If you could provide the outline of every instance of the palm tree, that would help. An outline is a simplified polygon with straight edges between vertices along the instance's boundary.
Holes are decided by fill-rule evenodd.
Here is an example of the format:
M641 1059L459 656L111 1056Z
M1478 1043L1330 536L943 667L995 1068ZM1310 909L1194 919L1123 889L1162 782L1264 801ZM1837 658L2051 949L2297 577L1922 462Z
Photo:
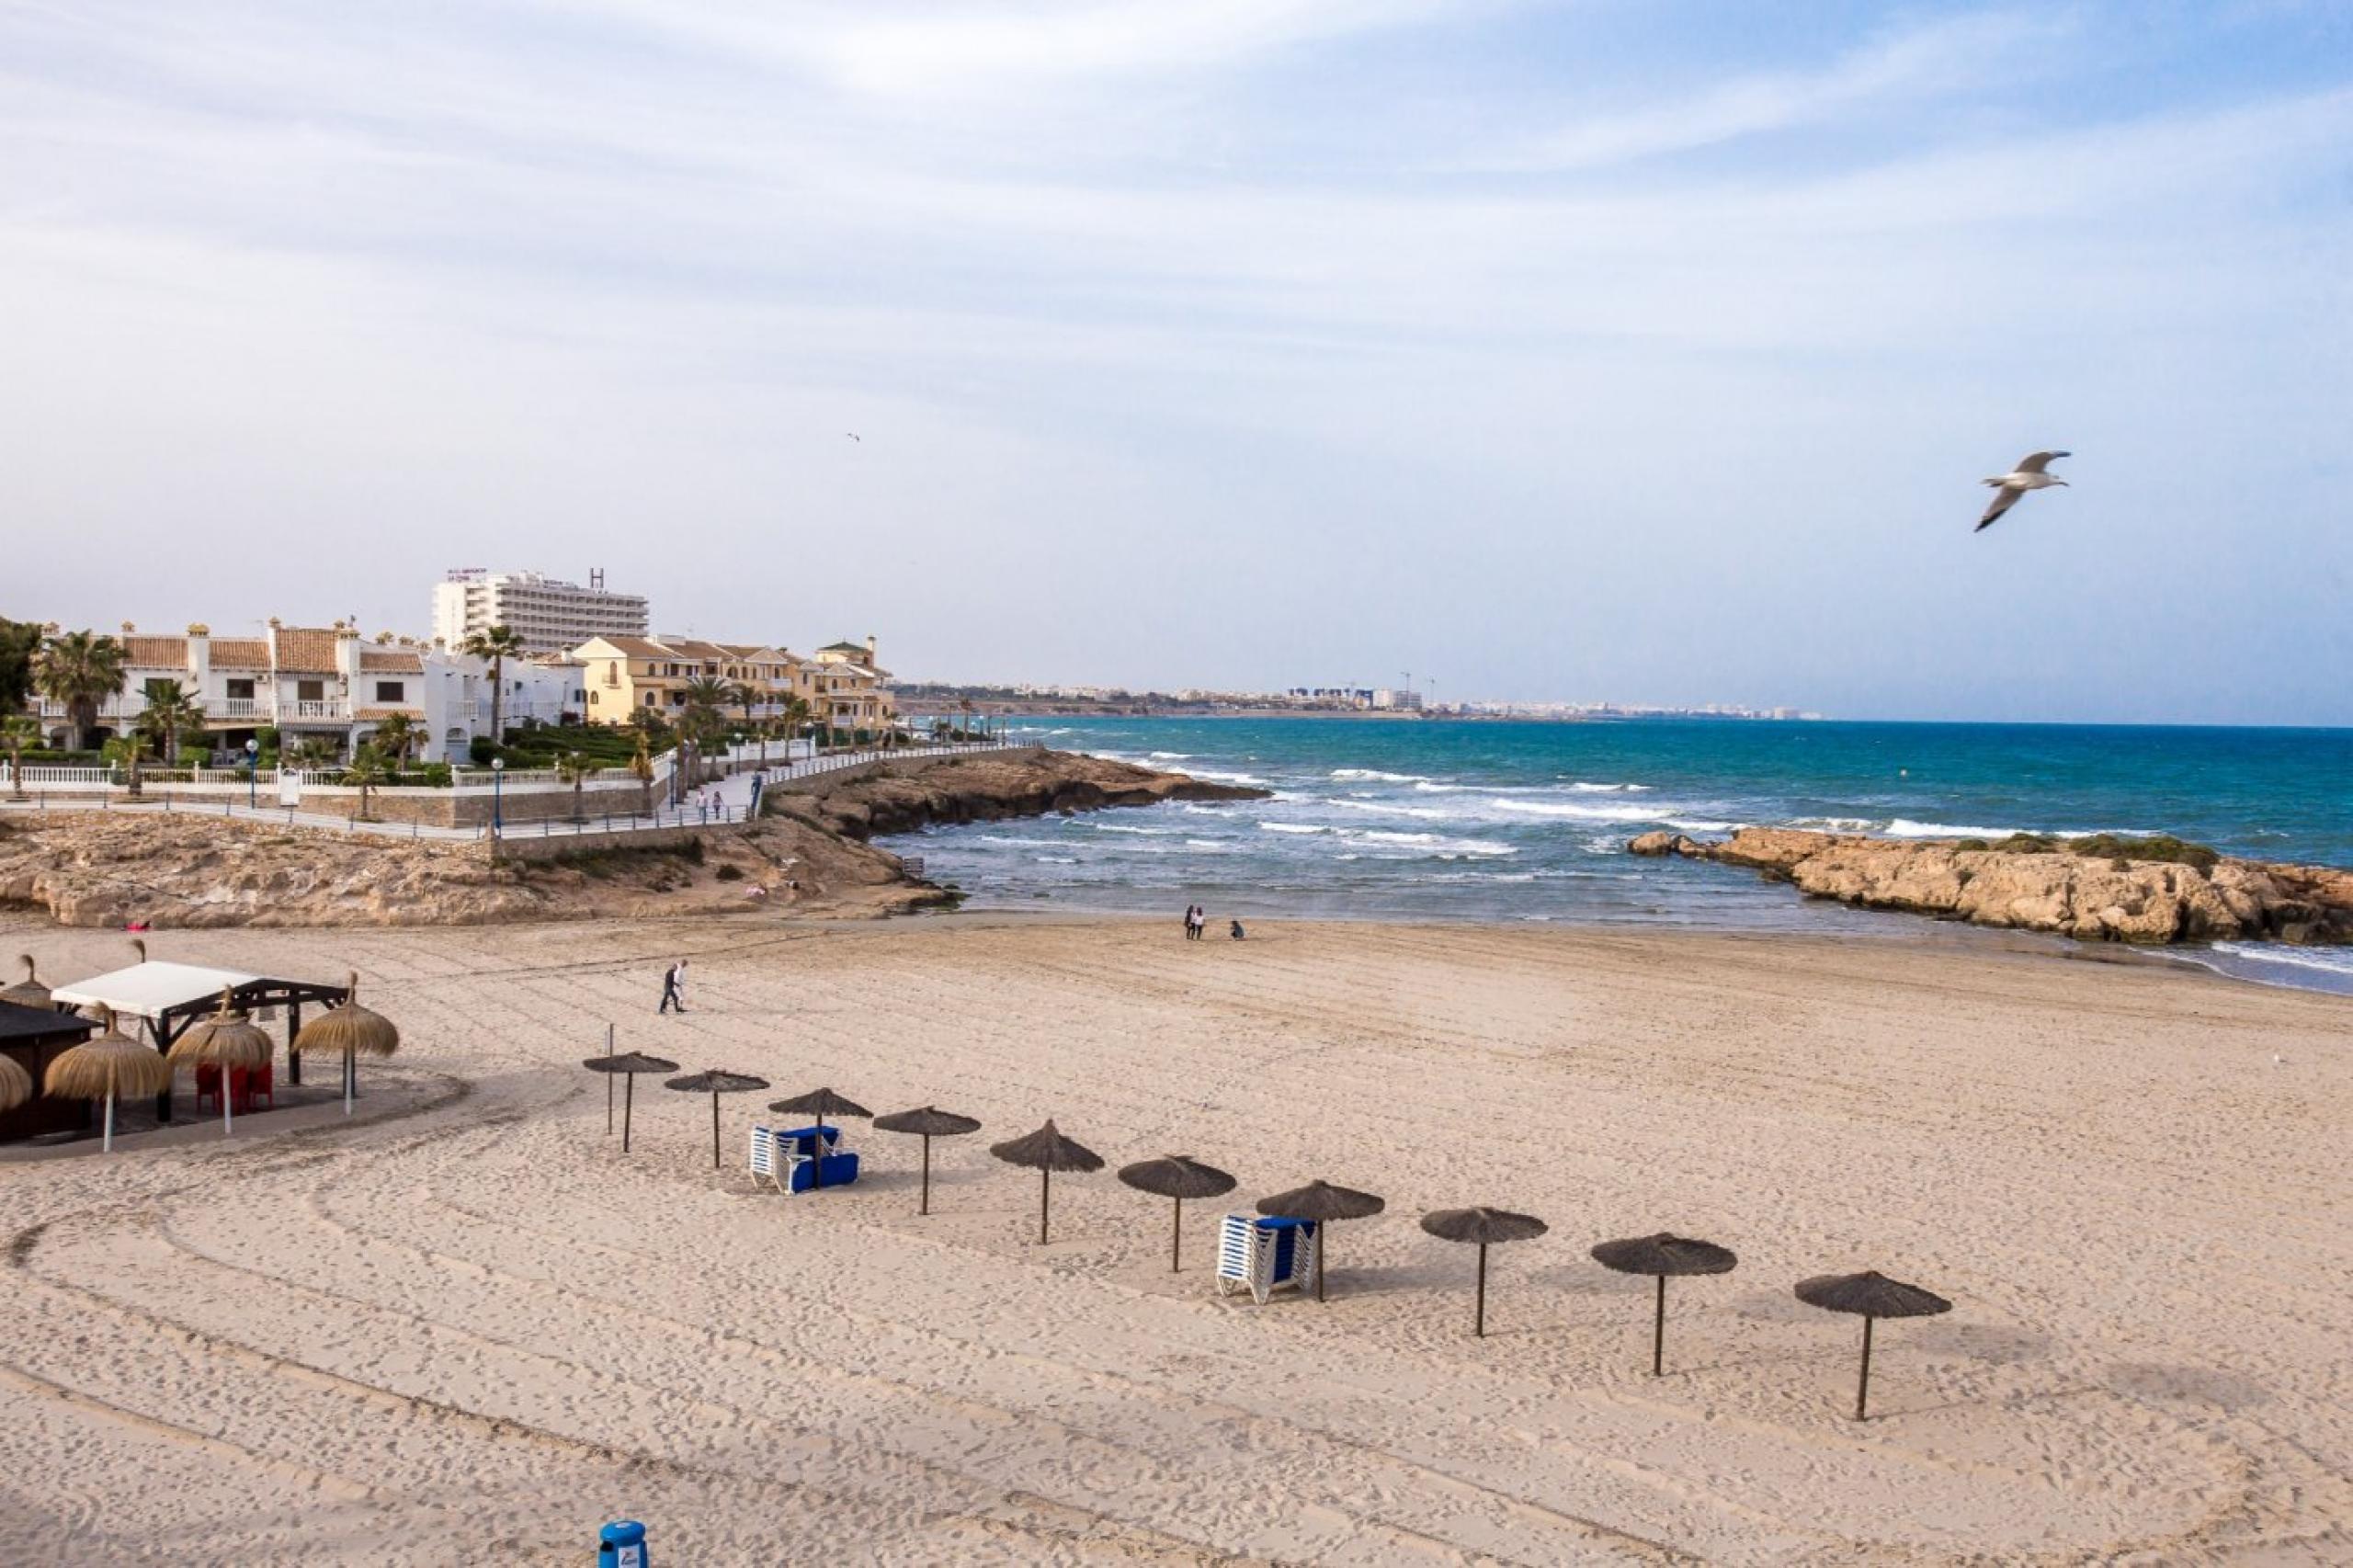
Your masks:
M42 738L42 733L38 720L28 715L14 714L0 722L0 730L9 753L13 797L21 800L26 796L22 776L24 749L28 745L38 744Z
M727 682L712 676L697 676L688 681L683 688L685 706L679 721L681 731L701 746L707 745L722 723L722 709L732 699L732 691Z
M755 717L755 709L764 696L760 689L745 681L738 681L732 688L731 697L743 710L745 733L760 741L760 767L766 767L765 749L767 727Z
M392 714L378 722L371 737L372 744L389 758L394 772L403 771L412 751L418 749L425 738L410 717L404 714Z
M628 767L641 786L641 814L652 814L652 787L654 773L650 746L650 726L638 725L635 748Z
M558 755L553 763L559 778L573 785L574 797L572 821L575 823L585 821L583 789L585 779L602 771L585 753L575 750Z
M790 741L810 724L813 713L812 707L805 698L795 693L785 703L783 718L788 745L788 765L790 760Z
M360 790L358 821L375 821L370 813L371 790L392 779L392 773L386 756L372 744L363 744L356 749L346 773L347 782L357 784Z
M960 699L959 706L964 720L961 738L968 741L972 738L974 703L968 698Z
M148 688L144 707L133 728L139 740L153 749L169 764L176 765L182 738L202 736L205 714L201 704L188 693L177 680L157 680Z
M494 626L470 634L462 643L460 651L472 656L488 660L491 664L493 744L501 746L505 744L503 722L503 670L506 660L510 657L520 657L527 650L520 635L505 626Z
M119 695L125 667L126 649L115 637L85 631L48 636L36 657L35 680L40 695L65 706L80 749L88 749L93 743L98 710L103 701Z
M304 735L289 744L281 744L281 765L301 771L323 768L332 760L332 749L324 738L314 735Z

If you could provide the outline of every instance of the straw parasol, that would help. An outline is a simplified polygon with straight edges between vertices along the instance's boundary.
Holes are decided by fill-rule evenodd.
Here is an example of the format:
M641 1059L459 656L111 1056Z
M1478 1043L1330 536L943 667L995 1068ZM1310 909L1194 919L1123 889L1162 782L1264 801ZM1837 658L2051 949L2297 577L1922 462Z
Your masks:
M1654 1276L1656 1279L1653 1377L1663 1374L1663 1343L1666 1279L1670 1276L1712 1275L1729 1271L1736 1266L1736 1256L1729 1249L1706 1242L1662 1233L1651 1236L1606 1242L1590 1248L1590 1255L1605 1267L1620 1273Z
M1259 1200L1256 1208L1261 1215L1314 1221L1318 1226L1316 1255L1316 1296L1319 1302L1325 1300L1325 1256L1328 1251L1328 1221L1370 1217L1381 1213L1386 1202L1377 1196L1333 1185L1319 1179L1302 1187Z
M932 1137L966 1135L977 1131L982 1124L975 1119L927 1107L876 1117L872 1123L879 1131L919 1136L923 1141L921 1191L918 1213L927 1215L930 1163L929 1145Z
M709 1069L704 1073L667 1080L665 1087L682 1092L709 1093L711 1096L713 1168L719 1169L721 1163L720 1095L726 1093L758 1091L770 1086L767 1080L755 1076Z
M1445 1240L1478 1245L1478 1258L1474 1335L1483 1337L1488 1250L1489 1245L1536 1238L1547 1233L1547 1224L1533 1216L1483 1207L1425 1213L1420 1221L1423 1231Z
M1798 1282L1793 1291L1801 1301L1826 1310L1859 1315L1865 1320L1860 1372L1854 1415L1857 1421L1865 1420L1873 1324L1876 1319L1937 1315L1950 1311L1953 1303L1920 1288L1886 1278L1874 1270L1847 1275L1813 1277Z
M142 1096L160 1094L170 1086L175 1073L162 1054L117 1031L113 1009L106 1010L104 1032L59 1054L48 1066L43 1088L48 1096L104 1101L105 1108L102 1151L110 1153L116 1101L123 1095Z
M388 1056L397 1051L400 1040L398 1028L382 1016L357 1004L358 977L355 971L347 974L345 1001L302 1027L289 1050L304 1055L316 1050L343 1056L345 1114L350 1116L356 1093L357 1060L359 1055Z
M640 1074L675 1073L679 1069L676 1062L634 1051L587 1059L582 1063L591 1071L625 1075L622 1131L624 1153L629 1153L634 1076Z
M1040 1170L1041 1175L1040 1245L1048 1244L1051 1198L1051 1175L1055 1171L1090 1173L1101 1169L1105 1162L1093 1152L1060 1132L1051 1119L1030 1134L991 1145L991 1153L1007 1163Z
M50 989L39 982L33 958L28 954L20 954L18 960L25 971L25 979L0 990L0 1001L43 1010L51 1009L54 1006Z
M266 1032L248 1021L244 1012L232 1008L233 989L224 986L217 1014L188 1028L170 1047L166 1059L176 1069L181 1066L212 1065L221 1070L220 1096L222 1110L224 1138L233 1131L233 1071L269 1065L274 1053L273 1042Z
M30 1074L12 1058L0 1054L0 1112L16 1109L33 1098L35 1088Z
M1182 1155L1169 1155L1124 1166L1117 1173L1119 1181L1139 1190L1173 1199L1171 1272L1181 1270L1181 1224L1183 1200L1218 1197L1233 1190L1237 1181L1231 1175Z
M771 1112L813 1115L817 1128L820 1160L812 1165L812 1189L822 1187L823 1157L824 1151L825 1117L830 1113L837 1119L847 1117L871 1119L872 1112L826 1087L822 1087L800 1096L769 1103Z

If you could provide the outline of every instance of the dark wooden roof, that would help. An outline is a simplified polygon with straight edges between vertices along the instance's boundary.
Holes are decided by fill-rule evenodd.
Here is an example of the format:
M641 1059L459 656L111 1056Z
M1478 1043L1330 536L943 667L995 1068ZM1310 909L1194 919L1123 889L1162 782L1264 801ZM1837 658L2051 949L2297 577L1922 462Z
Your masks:
M78 1040L85 1038L98 1028L97 1023L76 1015L8 1003L0 1003L0 1041L29 1041L63 1037Z

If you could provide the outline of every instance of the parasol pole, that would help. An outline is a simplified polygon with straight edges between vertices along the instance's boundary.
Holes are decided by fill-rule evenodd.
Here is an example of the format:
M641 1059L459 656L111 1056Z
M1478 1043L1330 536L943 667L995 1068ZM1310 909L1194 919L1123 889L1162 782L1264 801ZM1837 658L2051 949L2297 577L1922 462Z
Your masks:
M1051 1193L1051 1168L1041 1166L1041 1207L1040 1244L1044 1245L1049 1244L1049 1225Z
M1175 1216L1172 1230L1172 1254L1171 1273L1180 1272L1182 1197L1177 1195L1174 1199Z
M1867 1313L1864 1317L1864 1331L1860 1371L1855 1412L1855 1420L1861 1421L1866 1419L1866 1405L1870 1370L1873 1317Z
M612 1076L608 1073L608 1136L613 1131L614 1109L614 1097L611 1087ZM608 1020L607 1031L607 1047L606 1055L609 1058L614 1052L614 1026Z
M1663 1371L1663 1340L1666 1282L1666 1276L1661 1275L1656 1278L1656 1302L1654 1317L1654 1335L1653 1377L1661 1376Z
M712 1130L713 1139L713 1170L721 1168L720 1093L714 1088L711 1096Z
M1483 1337L1483 1318L1487 1269L1487 1244L1481 1243L1478 1249L1477 1279L1474 1315L1474 1336Z
M922 1175L921 1198L919 1203L919 1214L928 1215L928 1191L930 1165L929 1153L930 1134L922 1134Z
M111 1080L105 1100L102 1142L102 1153L110 1153L114 1122L115 1095Z
M622 1129L625 1154L629 1152L630 1144L631 1112L633 1101L633 1074L625 1074L626 1079L624 1096Z

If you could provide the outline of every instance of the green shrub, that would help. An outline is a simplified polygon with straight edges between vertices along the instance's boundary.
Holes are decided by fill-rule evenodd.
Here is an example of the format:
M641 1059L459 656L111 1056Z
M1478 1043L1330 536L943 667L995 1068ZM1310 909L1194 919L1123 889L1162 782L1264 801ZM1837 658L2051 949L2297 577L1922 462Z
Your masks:
M469 757L473 766L487 767L497 754L498 749L490 738L485 736L473 736L469 744Z
M2107 858L2120 867L2133 861L2187 864L2201 871L2211 871L2222 857L2209 846L2187 842L2168 834L2137 838L2101 833L2071 841L2067 846L2074 853L2095 858Z
M1986 840L1980 837L1965 837L1955 842L1955 849L1962 851L1984 852L1990 848Z
M2063 847L2062 842L2047 835L2022 833L2012 835L1991 846L1995 851L2016 854L2043 854L2055 852Z
M722 881L734 881L743 880L744 874L740 868L732 864L721 866L716 873L716 880Z

